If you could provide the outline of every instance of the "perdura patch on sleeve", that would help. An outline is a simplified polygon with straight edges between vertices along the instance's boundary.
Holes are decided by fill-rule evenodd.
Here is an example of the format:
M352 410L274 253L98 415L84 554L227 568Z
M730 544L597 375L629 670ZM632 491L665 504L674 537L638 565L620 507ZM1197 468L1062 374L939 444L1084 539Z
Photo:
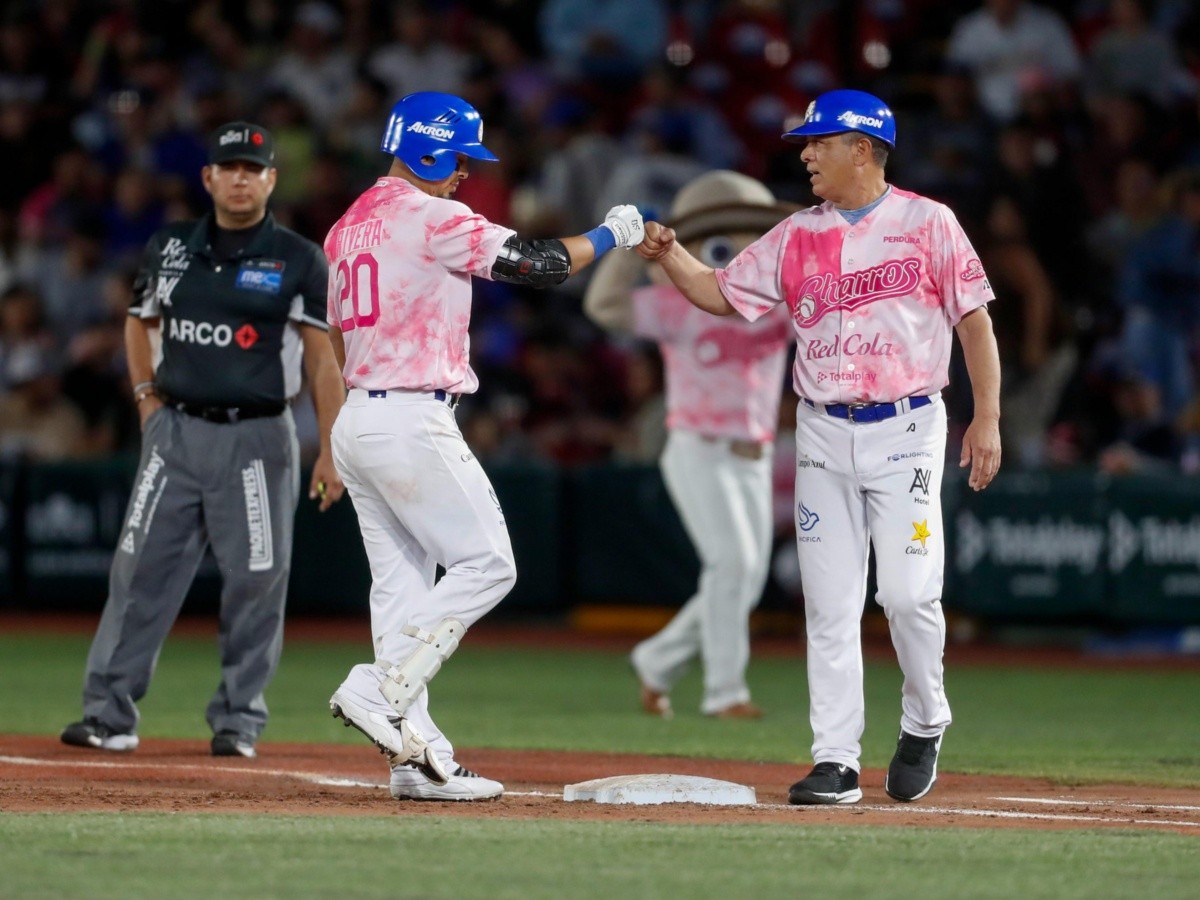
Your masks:
M284 261L265 259L251 259L243 262L238 270L235 285L239 288L274 294L279 294L282 284L282 276L285 266Z

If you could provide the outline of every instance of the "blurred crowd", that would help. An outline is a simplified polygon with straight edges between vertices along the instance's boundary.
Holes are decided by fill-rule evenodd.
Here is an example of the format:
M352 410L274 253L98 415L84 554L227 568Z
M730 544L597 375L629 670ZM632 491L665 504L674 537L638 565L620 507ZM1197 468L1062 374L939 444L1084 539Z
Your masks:
M898 115L898 149L889 162L889 181L949 203L972 236L998 296L992 310L1003 358L1006 468L1096 466L1106 471L1200 471L1200 408L1196 388L1200 277L1200 9L1190 0L987 0L981 4L929 0L397 0L108 0L6 2L0 27L0 372L0 456L47 460L103 456L137 449L137 427L122 355L123 323L142 246L158 226L208 209L200 178L206 133L228 120L249 119L267 126L276 138L279 176L271 207L278 220L319 243L349 202L389 166L377 145L391 103L412 90L440 90L463 95L485 116L485 141L502 162L475 165L456 198L530 238L582 233L618 202L664 216L678 187L712 167L733 168L762 179L783 199L813 203L796 148L779 140L816 94L834 87L859 87L886 98ZM548 293L477 281L471 355L483 387L459 412L466 437L484 462L540 460L566 465L614 459L656 460L664 439L661 363L653 346L605 337L580 314L581 278ZM952 419L960 428L970 416L969 391L948 393ZM300 420L311 450L317 426Z

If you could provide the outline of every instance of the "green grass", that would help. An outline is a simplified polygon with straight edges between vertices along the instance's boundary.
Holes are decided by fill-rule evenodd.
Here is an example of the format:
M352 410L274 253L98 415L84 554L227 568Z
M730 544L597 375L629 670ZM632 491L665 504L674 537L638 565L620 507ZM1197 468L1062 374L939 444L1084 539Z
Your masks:
M551 648L510 649L473 645L468 640L436 679L431 708L444 730L463 746L596 750L809 763L810 735L803 659L759 656L753 660L750 675L755 698L770 712L760 723L712 721L698 714L700 678L694 671L674 692L676 718L665 723L639 713L635 701L636 690L623 654ZM1200 742L1196 741L1196 697L1200 695L1200 672L1066 669L1042 671L995 666L968 666L949 669L946 682L956 720L944 743L942 771L1045 776L1065 783L1116 782L1179 785L1200 784ZM0 718L5 732L53 734L79 715L80 686L88 636L2 635L0 645ZM368 640L325 644L296 640L287 642L279 672L267 695L272 716L263 740L360 743L362 738L327 715L326 701L349 667L364 658ZM209 737L202 713L218 676L214 640L174 636L167 642L149 693L141 705L143 737ZM868 728L864 740L864 766L885 767L893 749L899 714L900 675L894 663L868 664L866 684Z
M0 815L0 896L181 897L222 895L281 897L692 898L715 897L1191 897L1200 879L1199 836L1107 829L1036 830L819 827L808 825L674 826L636 822L505 821L406 815L398 804L370 817L294 817L140 813ZM793 762L801 774L810 760L803 659L758 656L749 672L755 697L770 713L762 722L717 722L699 716L699 675L693 672L675 691L676 718L666 723L640 714L624 654L548 647L507 649L467 642L437 678L432 706L439 722L460 746L596 750ZM946 681L956 719L943 748L942 771L1047 776L1064 783L1119 782L1195 786L1200 780L1195 698L1200 695L1200 672L1046 669L987 666L953 666ZM51 735L79 715L80 682L90 636L0 635L0 731ZM365 627L361 642L289 641L268 698L272 713L265 740L366 744L327 715L326 701L348 668L370 652ZM213 638L171 637L165 648L149 694L142 703L142 736L208 739L202 712L219 674ZM891 755L899 713L900 677L894 662L868 665L864 765L883 767Z
M71 896L95 898L230 896L262 898L284 897L573 898L850 897L1011 898L1193 897L1200 873L1195 839L1180 835L1100 831L1050 832L782 826L680 826L594 822L483 821L455 818L339 818L146 814L24 815L0 817L0 896Z

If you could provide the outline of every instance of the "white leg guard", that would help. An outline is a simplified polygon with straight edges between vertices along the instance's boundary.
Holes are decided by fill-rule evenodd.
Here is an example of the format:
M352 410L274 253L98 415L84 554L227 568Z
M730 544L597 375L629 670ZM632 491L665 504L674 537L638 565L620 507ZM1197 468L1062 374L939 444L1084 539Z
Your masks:
M387 665L386 676L380 686L380 691L395 710L402 715L439 670L443 662L454 653L466 629L460 620L447 618L434 628L432 632L427 632L410 625L402 627L401 632L422 642L416 651L404 663Z

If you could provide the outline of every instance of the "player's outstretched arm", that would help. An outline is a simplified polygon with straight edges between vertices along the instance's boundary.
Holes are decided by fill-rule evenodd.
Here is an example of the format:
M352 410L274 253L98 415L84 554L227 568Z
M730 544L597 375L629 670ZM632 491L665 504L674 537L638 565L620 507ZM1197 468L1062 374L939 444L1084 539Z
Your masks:
M613 248L631 249L638 246L645 236L641 213L631 204L611 208L603 223L585 234L560 239L527 241L513 235L503 244L490 272L493 280L519 284L537 288L559 284L572 274L577 273Z
M1001 461L1001 446L999 432L1000 404L1000 361L990 318L985 306L966 314L956 327L971 381L974 404L974 418L964 434L959 467L971 466L968 485L976 491L986 488L998 471Z
M694 257L677 241L673 230L654 222L646 222L645 226L646 236L638 250L641 256L658 262L673 283L693 305L714 315L727 316L736 312L719 288L714 270Z

